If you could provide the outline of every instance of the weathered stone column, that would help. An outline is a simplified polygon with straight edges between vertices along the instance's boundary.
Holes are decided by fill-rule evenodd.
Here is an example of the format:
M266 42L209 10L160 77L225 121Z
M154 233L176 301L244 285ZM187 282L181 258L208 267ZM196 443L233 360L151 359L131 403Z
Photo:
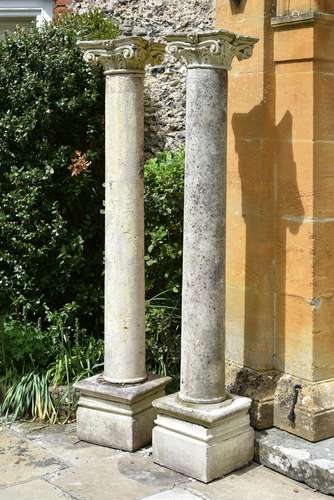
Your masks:
M224 340L224 293L225 259L225 184L227 81L227 71L223 69L191 64L195 61L188 62L187 85L186 138L186 157L184 219L182 323L181 388L179 396L182 400L195 403L216 403L225 400Z
M107 60L105 67L106 83L106 160L105 199L105 349L104 378L113 383L137 383L146 380L145 351L145 292L144 269L144 190L143 167L144 130L143 115L143 70L127 68L121 72L115 70L113 61ZM145 60L148 55L144 53Z
M93 377L77 384L81 394L78 412L78 434L81 439L100 444L132 451L150 442L154 415L152 399L163 394L169 378L147 377L145 363L145 293L144 270L144 189L143 166L144 131L144 75L145 65L161 61L164 50L163 46L138 37L131 37L108 41L90 41L80 43L86 62L103 64L106 78L106 168L105 225L105 353L104 374L100 377Z
M184 228L181 381L181 392L153 402L158 409L157 426L154 430L153 439L154 460L160 464L206 482L223 475L246 464L253 458L254 438L249 422L250 399L226 394L224 375L225 337L224 312L225 276L225 208L226 186L227 72L234 57L245 59L250 57L257 39L239 36L223 30L214 32L188 35L180 34L167 36L168 52L187 61L186 158Z

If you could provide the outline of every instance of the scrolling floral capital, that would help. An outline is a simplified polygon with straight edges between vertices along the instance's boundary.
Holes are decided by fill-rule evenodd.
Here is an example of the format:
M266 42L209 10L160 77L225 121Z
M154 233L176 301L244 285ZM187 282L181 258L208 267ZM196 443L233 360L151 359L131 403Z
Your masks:
M216 31L201 33L196 32L190 33L179 33L168 35L164 38L167 42L167 53L178 59L184 60L188 68L199 67L209 67L230 70L232 62L235 57L239 60L247 59L251 57L253 52L254 46L259 39L253 37L243 36L223 30Z
M106 74L113 73L143 73L146 65L158 65L163 61L165 48L163 44L150 41L140 37L129 37L112 40L107 40L85 41L77 43L85 55L83 55L85 61L91 64L102 64Z

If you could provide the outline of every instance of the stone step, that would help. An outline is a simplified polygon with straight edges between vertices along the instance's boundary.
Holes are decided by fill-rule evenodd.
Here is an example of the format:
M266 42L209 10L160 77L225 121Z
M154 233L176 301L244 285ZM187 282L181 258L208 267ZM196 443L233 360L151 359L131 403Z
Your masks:
M317 443L312 443L281 430L274 428L256 433L255 457L257 462L295 480L305 483L312 488L326 494L334 495L334 438L327 439Z

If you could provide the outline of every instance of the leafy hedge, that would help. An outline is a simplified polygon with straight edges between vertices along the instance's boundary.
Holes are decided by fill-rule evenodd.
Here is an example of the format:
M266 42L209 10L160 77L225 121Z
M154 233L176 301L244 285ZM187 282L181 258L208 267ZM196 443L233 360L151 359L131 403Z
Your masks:
M111 36L116 36L119 30L109 21L105 21L102 15L95 13L84 16L63 16L59 21L28 32L20 31L0 42L0 187L1 191L0 212L0 304L2 309L19 317L24 310L32 318L45 317L45 307L58 309L71 302L77 303L76 314L92 330L101 329L101 314L96 314L101 304L101 286L97 286L97 276L101 282L102 268L101 249L103 240L103 217L101 213L103 192L104 164L103 128L104 92L102 70L85 65L76 43L78 38L91 36L90 23L97 30L96 24L109 26Z
M10 370L11 374L51 369L57 383L92 371L93 365L101 360L101 341L103 329L103 256L104 234L103 200L104 196L104 80L101 68L88 66L83 60L76 43L78 39L111 38L118 34L118 27L95 11L84 15L65 15L55 22L29 32L19 31L0 41L0 318L0 377ZM165 152L148 162L145 169L146 241L147 324L150 368L178 374L182 231L183 152L174 154Z
M181 294L182 266L183 202L184 152L175 153L165 152L147 162L144 169L145 183L145 196L146 290L147 301L146 318L148 357L148 364L154 372L172 375L176 386L179 378L180 346Z

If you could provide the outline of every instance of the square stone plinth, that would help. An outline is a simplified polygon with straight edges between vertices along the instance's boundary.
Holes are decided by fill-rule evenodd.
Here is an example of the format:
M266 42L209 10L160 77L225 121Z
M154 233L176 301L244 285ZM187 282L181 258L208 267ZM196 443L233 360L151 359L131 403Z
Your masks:
M252 461L254 454L254 431L250 426L249 410L251 402L250 398L229 395L227 400L222 403L209 405L189 404L180 400L177 393L154 401L153 406L158 409L158 414L153 431L153 458L156 463L206 483L240 468Z
M81 381L74 386L80 393L77 414L77 433L80 440L100 445L127 451L135 451L150 443L152 438L152 430L157 411L152 407L152 401L165 395L165 387L170 382L171 378L150 375L145 382L133 385L108 383L99 375Z

